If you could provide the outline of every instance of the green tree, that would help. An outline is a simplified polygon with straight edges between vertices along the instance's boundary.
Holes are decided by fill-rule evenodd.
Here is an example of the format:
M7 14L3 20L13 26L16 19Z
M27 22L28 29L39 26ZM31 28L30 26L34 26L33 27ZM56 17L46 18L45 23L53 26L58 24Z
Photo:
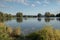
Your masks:
M40 17L41 17L41 14L39 12L37 16Z
M0 12L0 18L4 17L3 16L3 12Z
M16 14L16 17L23 17L23 13L19 12Z
M55 17L54 13L53 15L52 13L50 17Z
M59 13L55 15L57 16L55 17L60 17L60 13Z
M46 12L45 15L45 17L50 17L50 12Z

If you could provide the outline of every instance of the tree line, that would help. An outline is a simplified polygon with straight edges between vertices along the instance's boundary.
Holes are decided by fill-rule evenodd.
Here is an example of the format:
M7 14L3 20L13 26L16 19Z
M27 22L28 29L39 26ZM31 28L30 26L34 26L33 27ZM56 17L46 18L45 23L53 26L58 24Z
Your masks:
M43 15L40 13L39 13L36 15L23 15L23 13L21 12L17 12L16 15L7 14L7 13L0 12L0 18L6 18L17 17L60 17L60 13L58 13L55 15L56 14L52 14L49 12L45 12L45 14Z

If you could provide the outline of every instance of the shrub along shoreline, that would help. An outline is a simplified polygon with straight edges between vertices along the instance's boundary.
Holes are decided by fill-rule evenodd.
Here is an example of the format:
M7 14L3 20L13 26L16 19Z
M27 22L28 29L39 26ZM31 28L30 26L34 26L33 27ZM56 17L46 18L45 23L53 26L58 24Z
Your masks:
M40 30L27 35L26 36L22 35L21 36L21 32L20 28L17 28L13 29L10 27L5 26L3 23L0 23L0 40L60 40L60 30L56 29L55 29L51 26L46 26Z
M13 28L7 26L3 23L0 23L0 40L14 40L16 38L14 37L19 37L21 32L20 33L20 28L11 29Z

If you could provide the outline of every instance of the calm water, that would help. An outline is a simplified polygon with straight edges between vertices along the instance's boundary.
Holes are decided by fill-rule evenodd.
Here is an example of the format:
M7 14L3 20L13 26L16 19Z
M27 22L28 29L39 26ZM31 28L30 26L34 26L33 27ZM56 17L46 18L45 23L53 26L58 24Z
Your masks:
M13 28L20 27L23 34L28 34L35 31L39 30L45 26L46 25L50 25L57 29L60 29L60 18L57 18L53 17L55 18L52 17L50 18L15 18L11 20L6 21L4 22L7 26L11 26Z

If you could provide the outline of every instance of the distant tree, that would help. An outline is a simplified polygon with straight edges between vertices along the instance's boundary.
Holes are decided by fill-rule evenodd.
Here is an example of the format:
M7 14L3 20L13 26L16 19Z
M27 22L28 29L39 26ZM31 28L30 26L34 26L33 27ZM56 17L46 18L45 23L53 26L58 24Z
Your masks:
M19 12L16 14L16 17L22 17L23 15L23 13Z
M60 13L56 15L56 17L60 17Z
M55 17L55 15L53 14L51 14L50 17Z
M50 17L50 12L46 12L45 15L46 17Z
M0 12L0 15L3 16L3 12Z
M8 17L8 13L6 13L5 12L4 17Z
M41 17L41 14L39 12L37 16L40 17Z
M4 16L4 18L11 18L13 16L10 14L5 13Z
M3 12L0 12L0 18L3 17Z
M10 14L8 14L8 17L11 18L13 16Z

